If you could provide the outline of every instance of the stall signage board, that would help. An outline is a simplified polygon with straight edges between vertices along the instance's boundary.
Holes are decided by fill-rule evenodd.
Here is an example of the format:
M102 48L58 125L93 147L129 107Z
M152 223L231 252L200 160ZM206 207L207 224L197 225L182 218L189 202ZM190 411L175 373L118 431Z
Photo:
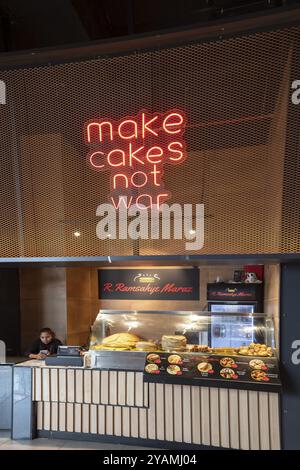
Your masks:
M199 300L199 268L187 269L154 269L136 269L98 270L99 290L99 299L121 299L157 300Z
M256 301L261 300L263 288L263 284L237 283L209 283L207 286L207 300L212 301Z
M144 372L145 380L151 382L153 378L157 381L176 383L176 378L179 384L181 379L189 379L191 383L198 384L204 379L212 381L220 381L230 383L247 382L253 385L265 384L276 385L281 385L279 376L278 363L276 357L223 356L210 354L193 353L149 353L146 357Z

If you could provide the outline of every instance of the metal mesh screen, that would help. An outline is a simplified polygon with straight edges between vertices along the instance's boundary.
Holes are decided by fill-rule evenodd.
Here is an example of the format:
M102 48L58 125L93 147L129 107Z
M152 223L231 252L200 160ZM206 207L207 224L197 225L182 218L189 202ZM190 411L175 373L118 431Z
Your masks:
M189 158L179 166L165 165L164 181L166 188L172 192L171 203L205 203L205 243L201 253L266 253L300 251L298 235L300 200L288 191L291 180L297 189L300 176L297 133L299 123L291 118L290 87L295 71L295 51L300 48L300 29L294 27L270 32L263 32L234 38L127 55L33 68L5 71L1 75L7 86L7 105L0 106L1 194L0 228L1 232L0 257L55 257L148 254L186 254L184 241L142 240L135 244L130 240L99 240L96 236L96 209L99 204L108 201L109 173L94 172L86 163L87 148L83 139L83 122L95 117L109 117L117 120L125 116L137 114L142 108L154 113L176 108L185 110L188 122L185 134ZM81 236L73 237L76 230Z

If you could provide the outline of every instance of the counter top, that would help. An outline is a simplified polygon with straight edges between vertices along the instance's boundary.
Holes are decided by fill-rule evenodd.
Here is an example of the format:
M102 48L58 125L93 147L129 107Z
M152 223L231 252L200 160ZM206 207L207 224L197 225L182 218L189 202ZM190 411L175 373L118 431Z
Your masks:
M25 366L26 367L32 367L51 368L61 368L65 369L69 368L76 369L85 369L85 367L73 366L52 365L46 365L44 360L30 359L30 360L15 364L15 367Z
M46 365L45 361L44 360L40 360L30 359L32 360L25 361L17 364L13 364L13 366L18 367L43 368L41 369L67 369L89 370L102 371L100 370L106 371L110 370L113 371L134 372L138 372L142 373L142 371L138 370L134 370L127 368L121 368L115 369L117 368L91 367L80 366L68 365Z
M45 361L41 360L31 359L30 360L15 364L15 367L23 366L30 367L49 367L47 366L46 366Z

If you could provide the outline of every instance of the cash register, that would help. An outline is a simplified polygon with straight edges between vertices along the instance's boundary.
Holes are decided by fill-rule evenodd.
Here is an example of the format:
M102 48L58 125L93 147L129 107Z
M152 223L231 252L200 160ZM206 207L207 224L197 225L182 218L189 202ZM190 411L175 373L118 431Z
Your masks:
M81 346L62 346L62 345L58 347L57 355L52 355L45 358L45 364L51 366L68 366L83 367L83 357L81 354Z

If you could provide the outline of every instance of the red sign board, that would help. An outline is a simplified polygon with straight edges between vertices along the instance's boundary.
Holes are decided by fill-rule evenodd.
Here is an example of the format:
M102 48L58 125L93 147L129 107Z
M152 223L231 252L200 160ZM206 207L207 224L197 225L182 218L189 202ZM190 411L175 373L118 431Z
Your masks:
M199 269L195 268L191 269L153 269L134 269L98 270L99 282L99 299L111 299L170 300L199 300Z

